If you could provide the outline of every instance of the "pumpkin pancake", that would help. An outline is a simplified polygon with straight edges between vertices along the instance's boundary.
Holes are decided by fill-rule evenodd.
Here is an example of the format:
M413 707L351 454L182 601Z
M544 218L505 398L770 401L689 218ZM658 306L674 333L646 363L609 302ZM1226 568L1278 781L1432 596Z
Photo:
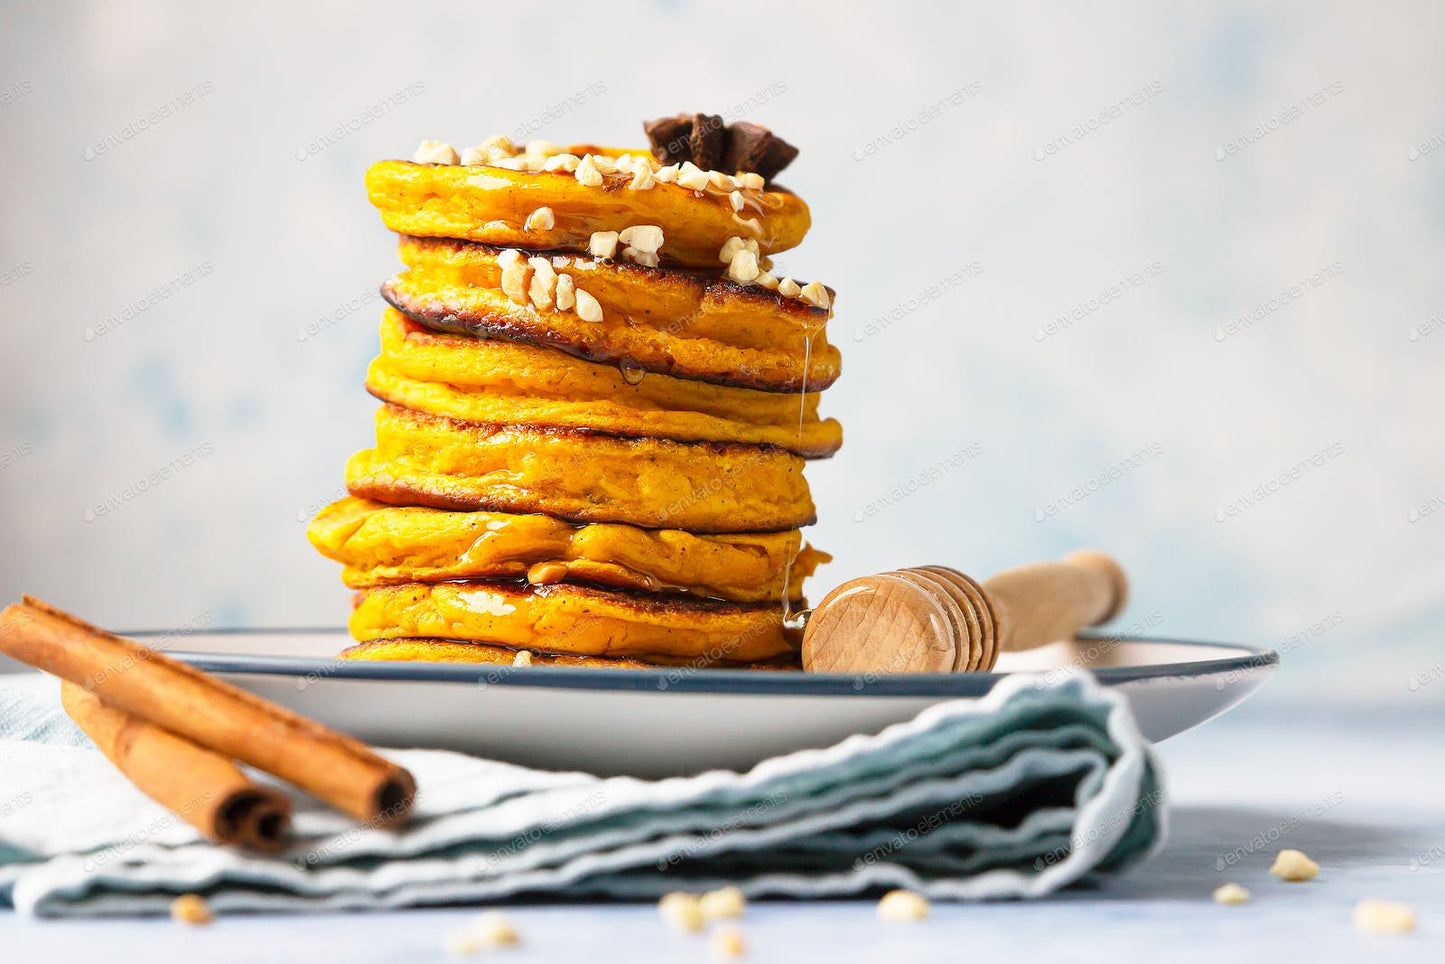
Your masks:
M521 650L488 644L424 638L376 640L356 644L338 653L338 658L355 660L445 662L511 666ZM704 658L680 659L666 657L636 658L601 657L527 650L531 657L529 665L612 669L707 668L763 670L801 670L801 664L795 656L775 660L740 663L724 660L708 661Z
M407 269L382 286L383 298L406 315L436 330L512 339L562 351L581 358L712 383L775 392L820 391L830 386L840 373L840 352L827 342L825 327L831 311L756 285L742 285L724 278L718 269L709 274L554 253L544 255L550 270L597 300L602 320L585 321L573 310L559 310L553 299L540 306L529 300L530 283L524 283L515 297L502 290L502 248L464 242L402 237L398 252Z
M567 171L522 171L487 165L442 165L395 160L374 163L365 174L368 196L388 229L413 236L464 239L502 246L586 251L593 232L622 230L635 225L661 226L665 240L657 253L666 261L695 266L715 266L721 246L734 235L757 241L762 255L776 253L799 245L811 224L807 205L791 192L740 187L692 189L673 183L657 183L644 190L630 190L631 173L603 173L600 184L588 185ZM614 157L629 153L657 166L646 152L581 145L565 149L569 154ZM531 216L544 207L552 212L545 227ZM741 194L743 209L735 212L730 194Z
M376 412L377 448L355 453L345 469L349 493L389 504L520 513L538 512L575 522L619 522L650 528L676 528L698 533L777 532L813 523L815 512L799 457L780 448L718 443L682 443L656 439L622 438L574 430L468 423L385 405Z
M732 388L592 363L561 353L514 341L433 332L388 307L381 323L382 353L368 369L367 388L376 397L413 410L475 422L589 429L610 434L664 438L680 441L742 442L777 445L809 458L828 457L840 447L843 433L837 420L818 418L819 394L791 395Z
M775 604L748 605L647 594L629 594L567 584L531 586L510 580L401 585L364 591L350 618L350 632L360 643L380 639L439 638L574 655L651 659L758 661L790 656L797 651L796 634L784 628L782 609Z
M392 506L348 496L324 508L308 526L308 538L322 554L345 565L343 583L357 589L407 583L529 576L534 583L581 582L622 589L671 592L750 603L780 601L786 580L791 601L800 601L802 581L830 556L802 543L800 531L710 536L670 529L652 530L617 524L573 525L544 515L444 511L430 508Z

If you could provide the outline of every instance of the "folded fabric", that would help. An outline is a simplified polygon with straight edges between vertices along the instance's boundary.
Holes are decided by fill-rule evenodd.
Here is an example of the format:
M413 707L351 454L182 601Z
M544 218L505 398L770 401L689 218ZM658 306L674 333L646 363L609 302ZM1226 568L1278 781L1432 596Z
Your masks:
M438 750L389 751L416 775L420 791L414 817L399 830L364 827L310 800L298 800L294 841L285 853L264 856L208 844L188 825L135 790L63 717L55 681L33 676L0 679L0 897L25 914L41 916L161 914L178 893L199 892L220 912L361 909L493 901L513 896L645 898L736 883L749 897L857 895L902 886L936 899L1030 898L1119 873L1161 845L1165 808L1159 768L1121 696L1082 675L1006 678L984 698L935 705L904 725L766 761L744 774L718 771L657 781L538 771Z

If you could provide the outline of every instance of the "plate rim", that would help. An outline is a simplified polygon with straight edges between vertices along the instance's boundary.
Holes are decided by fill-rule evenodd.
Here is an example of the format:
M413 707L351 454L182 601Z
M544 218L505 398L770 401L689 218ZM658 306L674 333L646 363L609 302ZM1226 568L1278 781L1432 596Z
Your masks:
M166 654L207 672L252 676L281 676L314 683L325 680L459 683L482 687L494 685L578 690L676 692L737 695L890 697L956 697L981 695L1012 673L812 674L724 669L702 669L689 666L632 669L390 661L343 660L281 655L259 656L235 653L206 653L173 649ZM1223 673L1249 674L1273 672L1281 662L1277 649L1188 639L1095 632L1078 634L1079 642L1150 643L1232 650L1235 655L1180 662L1102 667L1088 671L1103 684L1114 685L1170 678L1210 677ZM345 629L309 627L305 628L227 628L191 631L183 635L274 635L345 634ZM125 634L140 638L182 635L173 630L149 630Z

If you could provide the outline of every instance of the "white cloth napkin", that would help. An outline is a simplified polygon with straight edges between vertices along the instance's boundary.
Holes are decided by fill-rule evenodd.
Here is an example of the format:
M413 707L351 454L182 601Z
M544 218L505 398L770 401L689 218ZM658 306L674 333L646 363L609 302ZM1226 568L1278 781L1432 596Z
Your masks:
M492 901L512 896L645 898L736 883L748 896L845 896L904 886L936 899L1034 898L1075 883L1099 881L1139 861L1163 842L1165 810L1160 772L1122 697L1083 675L1006 678L985 698L942 703L877 735L854 736L832 747L774 758L743 774L719 771L658 781L538 771L438 750L390 751L419 781L415 816L400 830L365 827L306 798L298 801L293 845L279 856L264 856L208 844L188 825L135 790L63 716L56 681L34 675L0 680L0 897L28 916L163 914L178 893L200 892L218 912L360 909Z

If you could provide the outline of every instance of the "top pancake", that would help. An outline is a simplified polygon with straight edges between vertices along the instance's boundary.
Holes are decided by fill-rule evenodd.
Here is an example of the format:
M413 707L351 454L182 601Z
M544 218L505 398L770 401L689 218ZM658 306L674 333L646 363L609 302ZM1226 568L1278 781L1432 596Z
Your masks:
M422 164L396 160L374 163L365 175L368 194L389 229L408 235L477 241L499 246L586 251L591 234L600 231L620 231L634 225L657 225L663 229L664 242L658 253L664 262L701 267L715 267L719 250L731 236L755 240L764 256L798 246L811 224L807 205L794 194L776 190L753 190L730 185L695 190L676 183L655 183L645 189L634 189L631 173L604 173L600 185L582 184L574 172L513 170L491 165ZM569 153L617 157L623 154L651 158L646 152L583 145L566 148ZM531 215L541 208L551 209L551 227L526 226ZM731 194L742 194L743 209L734 210Z

